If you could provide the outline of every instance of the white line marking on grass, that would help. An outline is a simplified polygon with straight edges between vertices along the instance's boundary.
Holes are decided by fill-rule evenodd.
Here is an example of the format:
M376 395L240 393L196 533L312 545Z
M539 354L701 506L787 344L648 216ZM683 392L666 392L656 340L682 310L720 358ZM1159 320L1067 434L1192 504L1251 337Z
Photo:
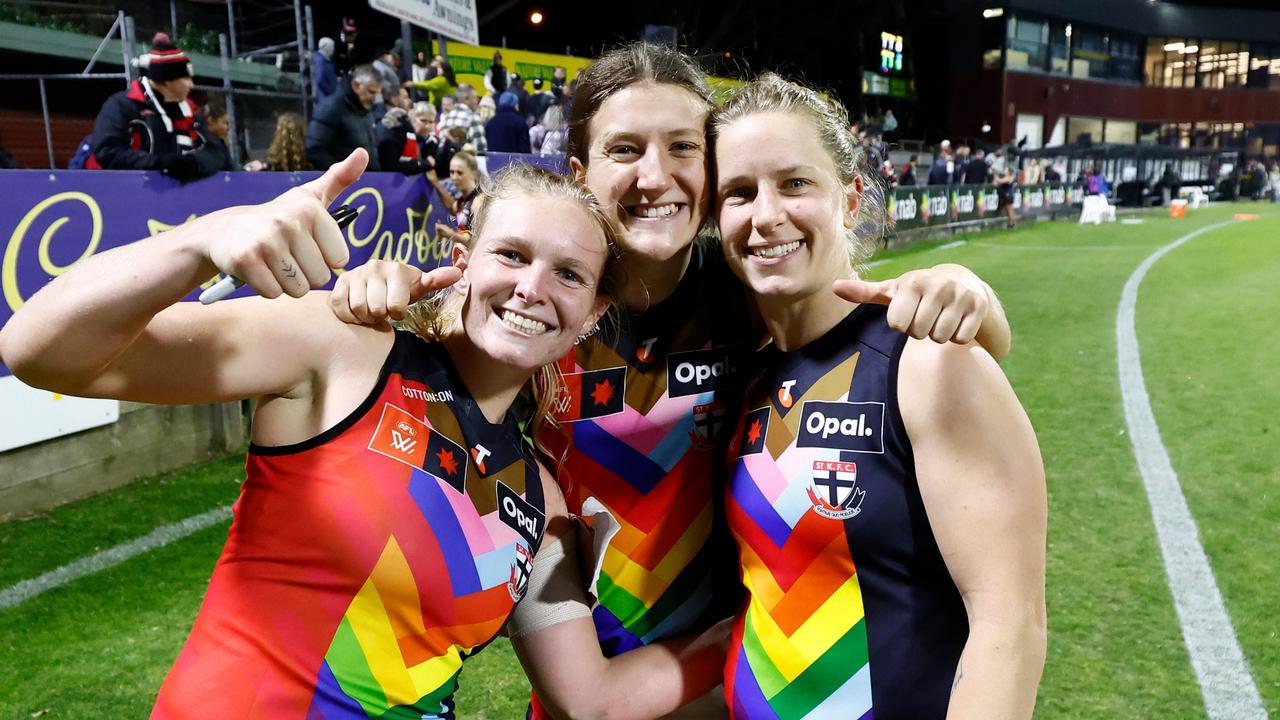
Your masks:
M957 240L952 242L941 245L933 249L934 251L938 251L951 249L965 245L967 241L961 240Z
M1092 250L1103 251L1141 249L1150 249L1150 245L1041 245L974 242L970 244L976 247L1000 249L1030 250L1074 251L1081 250L1088 251Z
M0 592L0 610L9 609L52 589L119 564L135 556L161 547L230 518L232 514L230 506L223 506L169 525L161 526L145 536L118 545L96 554L79 559L34 578L22 581Z
M1200 686L1210 720L1244 720L1265 719L1267 715L1241 649L1208 560L1198 538L1198 530L1162 441L1145 386L1135 325L1135 312L1139 285L1153 264L1169 252L1200 235L1234 223L1226 220L1186 234L1150 255L1127 279L1117 313L1117 348L1119 379L1129 434L1149 501L1168 580L1189 655Z

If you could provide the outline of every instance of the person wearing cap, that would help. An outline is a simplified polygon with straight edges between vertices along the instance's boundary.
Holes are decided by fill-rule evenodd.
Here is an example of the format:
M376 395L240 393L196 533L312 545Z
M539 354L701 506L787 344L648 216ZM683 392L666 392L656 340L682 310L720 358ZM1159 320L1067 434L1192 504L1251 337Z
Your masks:
M523 117L518 111L518 97L509 91L498 95L496 115L486 123L485 128L488 150L496 152L523 153L531 153L531 146L527 126Z
M151 51L138 58L137 65L145 74L126 89L107 98L96 119L91 141L91 153L84 166L89 169L159 170L179 180L188 181L212 175L227 165L228 148L225 144L206 129L203 113L188 96L193 86L192 67L186 54L163 33L158 33L153 40Z
M335 64L333 59L335 48L334 39L327 37L322 37L317 44L317 49L313 54L313 90L314 100L317 104L337 91L338 85Z

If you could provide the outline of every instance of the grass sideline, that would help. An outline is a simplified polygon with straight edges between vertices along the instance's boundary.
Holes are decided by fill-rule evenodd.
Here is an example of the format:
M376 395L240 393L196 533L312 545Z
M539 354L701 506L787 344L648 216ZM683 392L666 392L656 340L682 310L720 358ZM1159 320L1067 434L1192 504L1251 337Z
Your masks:
M1050 646L1036 718L1093 720L1102 717L1203 717L1203 706L1172 606L1147 504L1126 433L1116 376L1115 313L1123 283L1144 258L1186 233L1243 211L1265 213L1262 219L1209 232L1166 256L1153 267L1138 295L1137 326L1147 387L1160 428L1268 713L1280 715L1280 653L1274 599L1280 591L1280 568L1270 560L1280 546L1280 433L1274 409L1280 401L1280 376L1270 371L1280 350L1280 336L1269 330L1280 266L1280 218L1255 205L1223 205L1194 212L1183 222L1148 213L1142 225L1079 226L1069 223L1029 223L1017 230L973 234L883 254L871 274L878 279L945 261L967 264L1000 291L1014 330L1014 350L1003 365L1037 430L1046 464L1050 503L1048 563ZM226 522L0 613L0 646L9 656L0 667L0 718L57 717L145 717L160 681L185 637L226 532ZM0 524L0 581L2 588L169 523L234 501L242 475L241 458L227 458L144 481L33 518ZM510 718L522 716L527 689L507 642L500 640L468 663L461 679L460 718Z

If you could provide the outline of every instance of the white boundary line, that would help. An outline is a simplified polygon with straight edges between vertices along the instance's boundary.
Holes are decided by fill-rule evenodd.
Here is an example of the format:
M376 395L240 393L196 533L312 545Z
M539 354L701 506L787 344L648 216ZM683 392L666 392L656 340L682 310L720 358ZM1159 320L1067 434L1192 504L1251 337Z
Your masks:
M1145 388L1135 324L1135 312L1139 285L1153 264L1169 252L1200 235L1235 223L1229 220L1204 227L1183 236L1147 257L1126 281L1117 313L1116 328L1119 382L1129 434L1150 505L1168 581L1193 668L1198 680L1210 720L1260 720L1268 717L1240 646L1205 552L1198 539L1198 531L1165 448Z
M104 551L74 561L32 579L21 581L12 586L0 591L0 611L9 609L52 589L119 564L135 556L161 547L230 518L232 514L230 506L222 506L201 514L193 516L172 524L161 526L144 536L115 546Z

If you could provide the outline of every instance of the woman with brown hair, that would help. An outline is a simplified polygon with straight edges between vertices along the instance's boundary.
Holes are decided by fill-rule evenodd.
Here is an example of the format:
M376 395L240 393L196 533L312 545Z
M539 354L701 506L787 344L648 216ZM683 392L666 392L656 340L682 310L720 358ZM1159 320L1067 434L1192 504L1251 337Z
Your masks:
M285 112L278 115L275 133L267 154L266 161L252 161L244 167L251 171L264 170L280 172L293 172L313 169L305 156L305 123L299 114L292 112Z

